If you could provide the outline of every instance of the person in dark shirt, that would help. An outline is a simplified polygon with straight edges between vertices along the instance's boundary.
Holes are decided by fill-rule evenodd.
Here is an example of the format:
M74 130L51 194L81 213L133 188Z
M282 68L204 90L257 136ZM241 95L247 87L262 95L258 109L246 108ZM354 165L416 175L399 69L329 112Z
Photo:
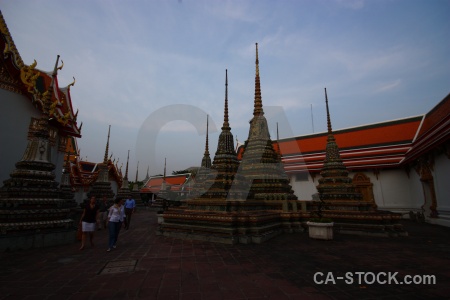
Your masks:
M95 196L92 196L89 203L85 205L79 224L82 228L82 234L81 245L80 250L83 250L85 245L86 235L89 234L91 247L95 247L93 241L95 229L98 218L99 211L99 207L96 203L96 199Z

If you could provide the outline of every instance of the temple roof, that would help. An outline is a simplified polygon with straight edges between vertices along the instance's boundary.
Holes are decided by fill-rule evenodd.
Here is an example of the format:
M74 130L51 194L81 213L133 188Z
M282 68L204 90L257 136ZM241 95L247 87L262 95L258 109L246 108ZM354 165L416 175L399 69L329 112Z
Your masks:
M346 166L350 169L397 167L416 158L427 151L440 145L450 138L450 93L427 114L348 128L332 131L339 147L341 156ZM325 157L325 146L327 141L328 131L319 133L305 135L282 139L277 142L273 142L274 146L281 148L282 158L287 174L308 169L310 171L318 171L322 168ZM243 146L240 146L237 152L238 158L242 160Z
M150 177L150 178L140 190L141 193L159 193L163 185L164 180L165 182L166 188L170 188L171 191L182 191L184 184L188 182L192 173L185 173L187 174L170 175L165 177L161 176Z
M99 173L98 163L80 160L77 156L74 161L71 165L70 172L70 176L71 182L73 186L82 186L87 188L91 185L97 180ZM117 165L116 165L110 160L108 160L108 167L109 177L114 179L117 183L120 188L122 184L123 177L122 179L121 173Z
M449 94L429 112L425 116L422 125L419 130L413 146L407 154L407 161L410 161L416 158L422 154L440 145L449 139L450 135L450 94Z
M405 158L405 156L411 147L421 123L423 117L417 116L398 120L390 121L333 131L336 142L339 146L341 157L347 167L352 169L357 168L398 166ZM279 143L283 157L282 158L287 173L307 169L312 171L321 169L325 158L325 146L327 143L328 132L315 134L286 139L279 140Z
M346 166L351 169L398 167L400 165L415 158L421 154L449 139L450 133L450 95L447 95L442 101L427 114L400 119L332 131L339 147L341 156ZM303 170L318 171L322 168L325 155L325 148L328 132L312 134L283 139L278 141L283 156L282 158L287 173L297 172Z
M75 81L67 86L63 87L59 87L57 73L64 66L63 62L58 68L59 56L57 56L57 61L53 71L43 71L36 68L38 62L34 61L31 65L26 65L23 61L16 47L2 14L0 13L0 49L3 54L0 63L1 75L0 84L0 88L8 90L15 93L21 94L28 98L40 111L47 114L53 119L50 123L60 129L60 131L66 135L80 137L82 128L77 125L77 114L73 110L72 102L70 94L70 87L74 85ZM44 106L45 99L49 99L48 107Z

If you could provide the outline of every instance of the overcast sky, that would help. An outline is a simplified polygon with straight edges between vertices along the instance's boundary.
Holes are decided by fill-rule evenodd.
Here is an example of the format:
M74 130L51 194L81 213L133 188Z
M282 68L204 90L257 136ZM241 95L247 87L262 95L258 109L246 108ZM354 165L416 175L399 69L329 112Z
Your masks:
M82 158L101 163L105 150L108 128L111 123L110 151L125 171L127 153L130 149L129 179L134 180L139 159L139 180L144 177L149 165L150 175L163 173L164 158L167 157L167 172L200 165L205 145L206 114L210 115L210 152L213 159L223 118L225 89L225 69L228 69L228 90L230 125L235 138L242 142L246 140L253 109L255 64L255 43L259 43L259 55L262 97L272 139L276 139L276 125L278 121L280 138L326 131L324 88L327 87L333 130L425 114L442 100L450 91L450 0L386 0L248 1L176 0L130 1L0 0L0 8L21 56L27 65L36 59L40 70L52 71L58 54L65 63L58 75L60 87L66 86L76 78L76 84L71 89L72 102L75 110L79 109L78 122L83 122L82 137L78 142Z

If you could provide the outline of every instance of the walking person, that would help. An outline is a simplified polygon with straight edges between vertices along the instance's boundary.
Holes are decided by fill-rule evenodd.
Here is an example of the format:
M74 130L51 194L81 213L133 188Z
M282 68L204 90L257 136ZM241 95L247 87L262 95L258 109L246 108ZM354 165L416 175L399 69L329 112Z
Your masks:
M109 252L112 248L116 248L118 237L125 215L124 211L123 200L118 197L115 201L114 205L109 208L107 223L109 231L109 246L107 250Z
M79 250L83 250L85 246L86 237L89 233L90 243L93 248L94 246L93 239L99 212L99 207L96 203L96 199L95 196L91 196L89 203L86 203L85 207L81 216L79 224L82 228L81 246Z
M134 200L130 194L129 196L125 202L125 217L126 215L125 224L125 229L128 230L131 222L131 217L135 210L136 205Z

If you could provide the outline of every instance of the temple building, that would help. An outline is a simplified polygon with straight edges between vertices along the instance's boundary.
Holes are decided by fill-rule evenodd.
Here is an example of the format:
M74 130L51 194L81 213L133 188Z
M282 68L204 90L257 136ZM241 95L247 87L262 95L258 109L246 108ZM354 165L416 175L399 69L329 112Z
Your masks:
M74 194L75 201L79 204L83 203L88 198L88 194L99 177L100 166L102 163L88 161L87 158L83 159L80 155L80 151L78 148L75 137L68 140L66 151L70 155L66 157L65 163L69 162L69 169L70 181ZM110 184L112 192L115 196L122 185L123 179L120 168L113 157L107 157L108 180Z
M67 188L68 178L66 173L62 173L63 169L67 170L68 166L63 167L63 163L67 141L71 137L80 137L81 127L77 125L77 113L74 113L70 96L70 87L73 83L64 88L59 87L57 74L64 64L59 65L59 55L52 72L45 72L36 68L37 62L27 65L23 62L6 25L4 18L0 12L0 48L3 54L0 60L0 110L2 114L0 120L2 128L10 128L13 123L15 130L2 130L0 138L7 147L2 147L0 158L0 175L3 185L0 189L0 251L43 247L73 242L74 236L74 226L71 214L76 204L71 197L71 190ZM62 181L61 187L58 181Z
M447 179L450 173L450 95L448 95L426 114L412 117L343 129L333 131L336 142L339 146L341 158L356 189L363 195L363 201L371 204L374 208L401 213L403 217L426 221L430 223L450 226L450 191L447 185ZM310 200L317 192L316 188L326 155L325 146L327 142L328 132L324 132L282 139L278 141L285 169L296 196L301 200Z
M62 173L67 141L73 137L81 137L81 126L77 122L78 113L73 110L70 88L75 84L75 80L67 86L60 87L57 74L63 67L62 62L55 72L38 70L36 61L29 65L25 64L21 57L3 17L0 11L0 48L2 55L0 62L0 110L1 114L0 123L1 128L11 128L15 130L0 130L0 139L5 146L1 148L0 163L0 182L6 180L15 167L15 163L20 160L29 140L29 131L32 126L31 118L40 118L43 106L37 95L47 92L51 102L49 108L49 137L51 157L51 161L55 166L55 177L60 180ZM53 83L53 90L48 89Z

